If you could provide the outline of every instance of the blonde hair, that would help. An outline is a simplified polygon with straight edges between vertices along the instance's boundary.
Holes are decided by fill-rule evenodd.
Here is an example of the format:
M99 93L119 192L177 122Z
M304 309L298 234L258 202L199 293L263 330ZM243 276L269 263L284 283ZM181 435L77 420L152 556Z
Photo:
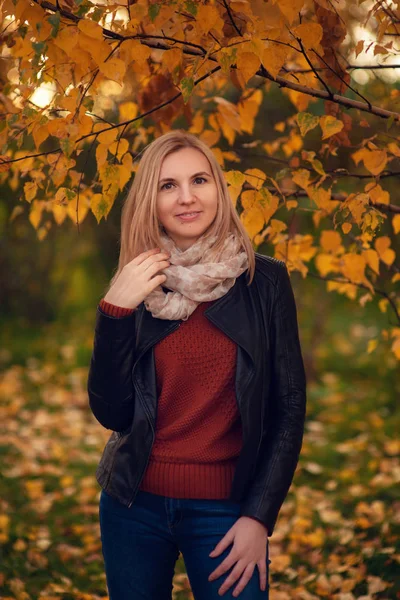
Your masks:
M235 232L241 241L243 248L247 253L249 261L247 272L250 278L248 285L253 281L255 267L255 253L250 239L233 205L223 173L213 153L207 145L194 135L183 130L172 130L153 140L144 150L132 184L129 190L122 209L121 220L121 240L119 260L116 272L107 288L107 292L118 277L123 267L141 253L152 248L158 247L163 248L160 236L160 224L157 216L156 203L159 177L163 159L174 152L187 147L200 150L208 160L217 188L217 213L213 222L205 233L206 237L217 235L217 240L214 246L215 254L219 251L225 239L230 232Z

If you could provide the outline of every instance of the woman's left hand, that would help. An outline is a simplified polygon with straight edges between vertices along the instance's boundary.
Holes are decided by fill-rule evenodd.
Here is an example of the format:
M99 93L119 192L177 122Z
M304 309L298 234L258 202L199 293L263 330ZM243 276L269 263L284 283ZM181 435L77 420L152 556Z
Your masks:
M209 581L216 579L231 568L236 563L237 563L233 570L225 580L218 593L222 595L233 585L240 576L242 576L238 584L232 594L236 596L243 590L252 577L255 566L257 565L260 573L260 589L265 591L267 582L266 549L268 534L267 528L260 522L247 516L241 516L218 543L215 548L210 554L211 558L217 556L223 551L233 542L233 546L229 554L217 568L213 571L209 577Z

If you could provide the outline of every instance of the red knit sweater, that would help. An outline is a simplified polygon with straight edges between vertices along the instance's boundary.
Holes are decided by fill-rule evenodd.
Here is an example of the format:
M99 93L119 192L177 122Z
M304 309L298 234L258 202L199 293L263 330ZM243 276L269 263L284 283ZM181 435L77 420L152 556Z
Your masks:
M182 321L179 327L156 344L154 348L158 401L155 440L140 489L156 494L179 498L194 498L225 499L229 497L236 461L242 447L242 430L235 392L235 378L237 345L204 316L204 311L213 301L200 303L187 321ZM122 317L131 314L133 310L116 306L103 300L98 304L103 311L115 317Z

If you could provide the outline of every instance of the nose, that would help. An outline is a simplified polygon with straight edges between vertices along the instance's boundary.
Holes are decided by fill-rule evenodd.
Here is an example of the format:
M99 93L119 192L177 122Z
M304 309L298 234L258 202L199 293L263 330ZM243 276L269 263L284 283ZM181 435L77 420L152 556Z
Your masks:
M180 192L178 200L180 204L189 204L193 202L195 200L193 192L190 188L190 185L183 185Z

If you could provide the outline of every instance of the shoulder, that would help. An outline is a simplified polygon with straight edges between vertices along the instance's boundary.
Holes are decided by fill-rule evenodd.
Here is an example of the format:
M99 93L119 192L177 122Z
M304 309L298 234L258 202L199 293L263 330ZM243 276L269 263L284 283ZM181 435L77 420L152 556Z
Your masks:
M255 272L255 276L264 283L268 283L275 286L278 280L279 275L286 266L285 262L276 258L266 255L255 252L255 263L256 267Z

